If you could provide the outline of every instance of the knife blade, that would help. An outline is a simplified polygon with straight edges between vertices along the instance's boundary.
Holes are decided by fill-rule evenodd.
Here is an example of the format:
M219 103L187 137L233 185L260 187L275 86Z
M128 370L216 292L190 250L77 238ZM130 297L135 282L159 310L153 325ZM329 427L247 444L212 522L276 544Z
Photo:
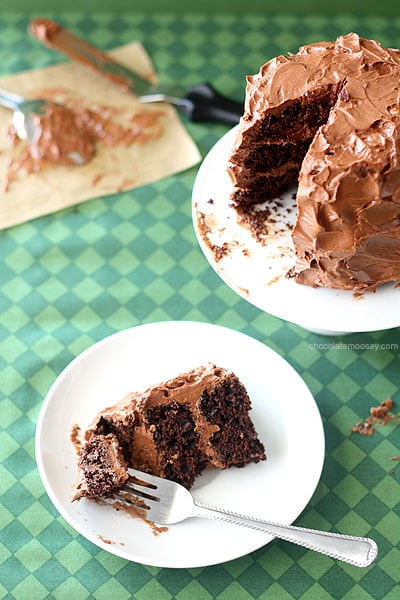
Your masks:
M174 105L192 121L205 121L218 122L233 125L238 123L244 111L243 103L232 100L218 93L211 84L207 83L192 86L186 89L177 86L161 85L155 82L154 77L147 80L110 57L105 53L74 34L55 21L44 18L36 18L30 22L28 29L30 33L47 47L63 54L118 86L125 92L132 92L142 103L159 102L165 101Z

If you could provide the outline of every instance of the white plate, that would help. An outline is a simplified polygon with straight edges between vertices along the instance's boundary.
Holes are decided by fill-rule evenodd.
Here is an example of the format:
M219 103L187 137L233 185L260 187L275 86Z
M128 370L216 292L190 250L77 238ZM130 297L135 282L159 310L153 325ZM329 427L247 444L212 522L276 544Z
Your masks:
M225 506L239 513L252 514L278 522L291 523L301 512L308 502L319 480L324 458L324 437L320 416L313 398L302 379L282 358L262 343L235 331L215 325L184 321L157 323L139 326L113 335L97 343L79 356L63 371L50 389L41 411L36 431L36 455L40 474L49 497L66 521L82 535L105 550L126 559L149 565L168 567L193 567L210 565L234 559L261 547L273 538L269 535L221 522L193 519L169 527L167 532L155 536L147 524L124 513L86 500L70 503L71 488L76 476L76 455L70 439L71 428L76 422L85 428L98 411L122 398L127 392L144 390L149 386L210 361L234 371L246 386L253 403L252 418L261 440L265 443L268 457L266 462L221 471L214 469L199 477L192 491L197 498L206 500L211 504Z
M208 261L229 287L261 310L315 332L332 334L373 331L400 326L400 289L395 289L395 284L385 284L374 293L366 293L361 297L356 298L351 291L314 288L298 284L284 276L294 263L294 252L291 240L291 231L296 217L295 189L283 195L273 206L275 225L270 224L270 234L262 241L257 241L249 229L238 221L237 214L230 201L232 186L227 170L228 160L237 133L235 127L218 141L203 161L194 184L192 204L194 226L199 243Z

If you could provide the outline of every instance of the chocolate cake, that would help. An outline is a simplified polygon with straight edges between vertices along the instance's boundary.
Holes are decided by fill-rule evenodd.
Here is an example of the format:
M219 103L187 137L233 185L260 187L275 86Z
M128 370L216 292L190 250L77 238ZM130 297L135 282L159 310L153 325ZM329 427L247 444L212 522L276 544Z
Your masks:
M78 493L74 493L73 500L85 495L92 497L108 495L121 486L126 478L120 466L126 464L140 470L173 480L190 489L196 477L206 468L213 467L223 469L233 466L241 467L249 463L266 459L265 450L258 437L249 415L251 401L245 388L236 375L214 365L199 367L163 383L153 386L142 393L132 393L113 406L102 411L85 434L86 441L80 450L79 463ZM106 463L103 468L103 452L97 452L97 448L110 440L117 440L120 457L118 468L118 481L115 486L113 478L106 486L101 482L108 477L110 462L106 451Z
M234 187L231 200L239 212L251 211L254 206L277 196L290 186L298 183L297 200L298 214L292 237L297 261L291 274L298 283L358 291L373 291L382 283L400 280L400 50L383 48L378 42L365 39L352 32L332 42L322 42L301 47L298 53L277 57L262 66L258 74L247 78L245 113L241 120L228 168Z

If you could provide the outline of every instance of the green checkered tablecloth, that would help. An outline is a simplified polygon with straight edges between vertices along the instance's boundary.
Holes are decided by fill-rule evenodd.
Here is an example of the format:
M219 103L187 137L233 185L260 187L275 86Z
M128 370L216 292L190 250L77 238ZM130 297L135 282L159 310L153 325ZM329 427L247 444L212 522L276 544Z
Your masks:
M391 395L400 412L399 329L332 339L318 336L259 311L228 288L209 266L197 244L191 221L191 192L196 168L134 191L89 201L74 208L0 232L0 501L0 597L31 600L46 598L77 600L89 598L176 600L233 600L302 598L312 600L339 598L362 600L400 598L400 465L389 458L400 454L400 427L392 425L379 429L373 437L350 435L350 427L376 404ZM183 570L155 568L125 561L98 548L76 533L58 514L44 490L37 471L34 452L35 425L45 394L60 372L79 353L107 335L138 324L173 319L218 323L253 336L281 354L306 381L318 404L325 425L326 457L321 480L310 502L297 521L299 525L370 535L379 543L379 560L369 569L358 569L277 540L248 556L212 567ZM306 43L335 37L353 30L391 46L400 45L400 18L279 14L242 16L109 13L57 13L47 14L107 50L139 38L144 43L164 81L190 84L208 80L230 97L242 98L245 74L255 72L266 59ZM25 33L30 14L0 13L0 75L64 60L42 47ZM228 128L221 125L187 124L203 156ZM365 347L373 342L377 349Z

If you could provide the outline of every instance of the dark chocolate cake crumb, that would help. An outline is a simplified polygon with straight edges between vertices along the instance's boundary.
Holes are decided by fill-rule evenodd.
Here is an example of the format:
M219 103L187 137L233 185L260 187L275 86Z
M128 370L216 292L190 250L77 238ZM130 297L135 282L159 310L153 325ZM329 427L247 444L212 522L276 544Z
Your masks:
M379 406L371 407L370 414L367 418L356 423L356 425L351 428L351 433L358 433L362 435L369 436L373 435L376 431L376 427L384 426L390 422L396 421L398 424L400 421L400 413L394 415L391 411L393 404L393 400L389 398L380 403Z

